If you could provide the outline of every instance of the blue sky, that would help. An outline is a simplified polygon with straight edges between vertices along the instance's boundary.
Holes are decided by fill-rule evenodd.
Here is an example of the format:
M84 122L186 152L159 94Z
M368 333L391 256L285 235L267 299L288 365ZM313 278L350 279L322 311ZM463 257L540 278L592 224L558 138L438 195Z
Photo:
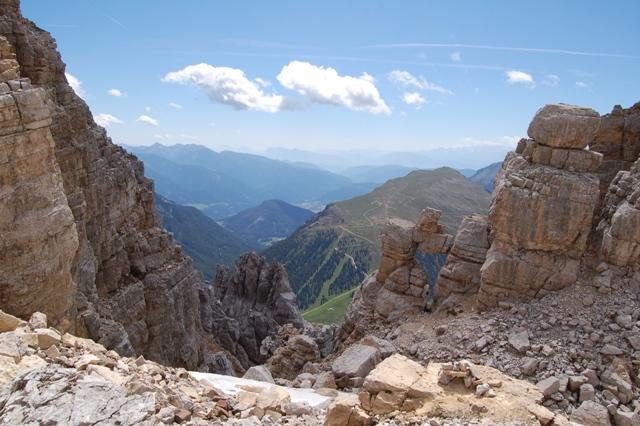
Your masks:
M135 145L197 143L213 148L260 151L270 147L328 150L368 149L420 151L446 147L481 146L512 150L518 138L526 135L527 127L536 110L548 103L562 102L590 107L604 115L616 104L628 107L640 100L640 1L620 0L614 4L598 1L333 1L156 1L22 0L23 15L54 35L73 84L116 143Z

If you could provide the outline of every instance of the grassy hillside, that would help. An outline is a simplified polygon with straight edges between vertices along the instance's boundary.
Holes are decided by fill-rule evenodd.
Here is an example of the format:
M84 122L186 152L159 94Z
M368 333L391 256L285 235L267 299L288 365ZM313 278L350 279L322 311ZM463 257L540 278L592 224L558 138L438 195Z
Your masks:
M401 218L416 222L425 206L435 208L443 212L440 222L446 226L448 232L454 234L465 216L473 213L486 214L491 197L480 184L472 181L450 168L441 169L414 171L405 177L391 180L367 194L330 205L323 211L310 219L291 236L263 251L268 260L275 260L286 264L291 286L298 295L298 304L302 310L311 310L325 303L334 297L356 287L367 274L378 267L380 258L380 248L379 237L382 226L391 218ZM444 256L419 256L433 283L444 260Z
M156 195L156 209L165 229L174 234L174 238L182 245L183 251L193 259L197 269L202 271L207 279L211 280L215 275L215 264L222 264L233 267L235 259L241 254L251 251L258 250L258 245L250 242L241 236L225 229L210 218L193 207L180 205L160 195Z
M493 187L495 176L499 170L503 162L497 162L478 170L470 179L477 182L482 184L487 190L490 194L493 190Z
M292 233L302 224L315 214L309 210L294 206L280 200L268 200L263 202L258 206L247 209L225 220L223 224L225 228L235 232L263 246L270 246L272 242L280 240L288 236Z

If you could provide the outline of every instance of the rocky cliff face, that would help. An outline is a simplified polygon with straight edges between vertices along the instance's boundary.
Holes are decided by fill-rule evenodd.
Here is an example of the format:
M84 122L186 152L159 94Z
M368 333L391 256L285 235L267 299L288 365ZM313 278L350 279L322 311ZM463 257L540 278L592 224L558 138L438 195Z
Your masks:
M618 267L614 272L637 284L640 279L640 180L640 102L629 109L614 108L613 112L602 117L592 109L560 104L547 105L536 113L528 129L529 139L522 139L515 151L508 154L495 180L488 217L472 216L464 220L453 244L438 245L448 254L445 266L441 269L434 291L434 309L449 309L471 295L480 309L492 308L503 302L530 301L575 284L580 276L595 277L594 266L603 261ZM389 321L425 305L423 293L413 291L414 282L426 283L414 273L413 256L417 246L413 224L392 220L384 229L381 236L383 255L378 273L365 281L354 298L340 333L340 339L357 336L358 320L367 317L373 324L379 316ZM409 294L415 298L414 304L397 304L398 299L406 301Z
M284 266L277 263L268 264L264 257L260 257L253 253L246 253L236 260L233 274L230 274L229 267L218 265L215 279L212 286L205 286L199 291L204 310L224 312L222 316L203 312L204 326L206 331L215 335L224 348L236 357L244 368L261 363L260 348L263 341L270 336L276 336L281 326L289 324L298 329L304 328L305 322L299 312L295 303L295 295L290 287Z
M96 125L87 106L68 85L64 72L65 66L50 35L22 17L18 0L0 1L0 194L0 308L23 319L36 311L45 312L56 329L90 338L126 356L141 355L165 364L207 369L210 345L205 344L202 322L217 325L207 333L215 337L233 335L229 328L237 327L216 304L215 298L203 298L211 307L201 307L201 296L208 291L201 274L168 233L156 225L153 182L144 176L142 162L111 142L103 128ZM291 293L277 286L263 294L266 283L286 281L286 273L273 267L269 276L260 276L258 293L247 297L258 297L259 314L268 316L263 310L274 308L278 311L274 324L291 319L297 324L299 317ZM261 337L278 332L271 323L264 326L258 320ZM260 342L248 342L244 352L259 352ZM256 306L252 305L240 312L230 312L250 318Z

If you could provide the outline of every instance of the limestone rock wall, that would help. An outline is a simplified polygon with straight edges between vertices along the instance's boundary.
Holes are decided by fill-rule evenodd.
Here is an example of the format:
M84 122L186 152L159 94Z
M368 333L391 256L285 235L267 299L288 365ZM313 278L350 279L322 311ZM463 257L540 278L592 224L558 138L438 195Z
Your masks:
M143 354L160 362L195 368L203 357L202 329L200 319L198 287L204 280L164 230L154 227L155 213L152 181L144 177L142 163L111 142L104 129L96 125L87 106L71 89L64 74L65 66L50 35L21 16L17 0L0 2L0 34L2 38L0 72L7 84L2 85L2 164L2 251L0 267L2 271L1 301L3 309L23 317L37 310L46 312L53 324L62 329L92 338L125 355Z
M604 201L610 185L619 171L628 171L640 155L640 101L630 108L624 109L619 106L615 106L611 113L602 116L599 129L589 147L590 150L603 154L603 160L596 172L600 179L600 204Z
M640 276L640 159L638 159L628 171L620 171L613 180L605 199L602 211L602 218L597 230L601 237L600 254L605 261L620 267L631 267L636 274Z
M600 165L602 154L591 152L584 149L596 136L600 123L599 114L590 109L559 104L546 106L538 111L529 128L529 135L535 139L521 140L516 151L508 154L496 178L489 215L491 246L481 270L481 283L477 299L482 307L492 307L502 300L532 299L568 286L576 281L582 256L586 251L594 213L599 197L599 180L595 172Z
M0 75L0 178L0 301L4 309L16 315L24 317L41 308L49 315L59 320L67 316L72 309L75 287L71 271L75 254L78 248L78 238L71 209L68 207L59 168L54 153L54 142L50 129L52 121L50 114L51 103L44 89L32 87L28 80L18 78L18 65L6 39L0 36L1 65L4 70Z

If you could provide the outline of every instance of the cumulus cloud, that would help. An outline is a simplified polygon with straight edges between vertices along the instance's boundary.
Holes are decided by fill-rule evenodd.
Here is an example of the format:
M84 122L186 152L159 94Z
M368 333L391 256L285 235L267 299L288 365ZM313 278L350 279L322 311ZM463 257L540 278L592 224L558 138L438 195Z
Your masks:
M121 124L124 122L114 116L109 114L103 113L96 115L93 117L95 122L99 125L108 128L112 123Z
M403 88L413 87L424 90L434 91L445 94L453 94L450 90L444 88L428 82L423 76L415 77L408 72L404 71L396 70L389 73L388 77L391 82Z
M293 61L284 67L277 77L278 81L286 88L297 92L305 96L311 103L332 105L348 108L357 111L363 111L378 114L390 115L391 111L387 106L373 83L376 79L365 73L362 77L341 76L332 68L319 67L306 62Z
M78 97L83 98L83 100L86 95L86 93L82 87L81 88L82 83L79 79L72 75L68 73L65 73L65 75L69 84L72 88Z
M254 110L275 113L285 109L294 109L293 102L288 98L278 95L266 95L255 82L248 80L242 70L225 67L214 67L205 63L188 66L182 70L166 74L161 81L183 84L192 84L204 90L211 101L231 106L237 110Z
M127 95L119 90L114 88L115 89L110 89L108 92L108 94L115 97L119 97L123 98L127 96Z
M419 109L421 104L427 103L427 100L422 97L419 92L415 92L413 93L404 93L403 98L402 98L405 103L409 105L417 105Z
M146 115L140 115L136 121L144 122L155 126L158 126L158 121Z
M450 57L452 61L457 62L461 62L461 56L460 52L455 52L451 54L450 53Z
M505 73L507 75L509 84L523 84L529 88L535 88L535 83L531 75L521 71L510 70Z
M183 107L179 104L171 102L172 103L168 103L168 105L174 108L178 109L182 109Z
M556 75L550 74L541 82L544 84L551 87L557 87L560 81L560 78Z
M268 87L272 86L272 83L270 81L259 78L255 78L255 80L260 86L264 87Z

